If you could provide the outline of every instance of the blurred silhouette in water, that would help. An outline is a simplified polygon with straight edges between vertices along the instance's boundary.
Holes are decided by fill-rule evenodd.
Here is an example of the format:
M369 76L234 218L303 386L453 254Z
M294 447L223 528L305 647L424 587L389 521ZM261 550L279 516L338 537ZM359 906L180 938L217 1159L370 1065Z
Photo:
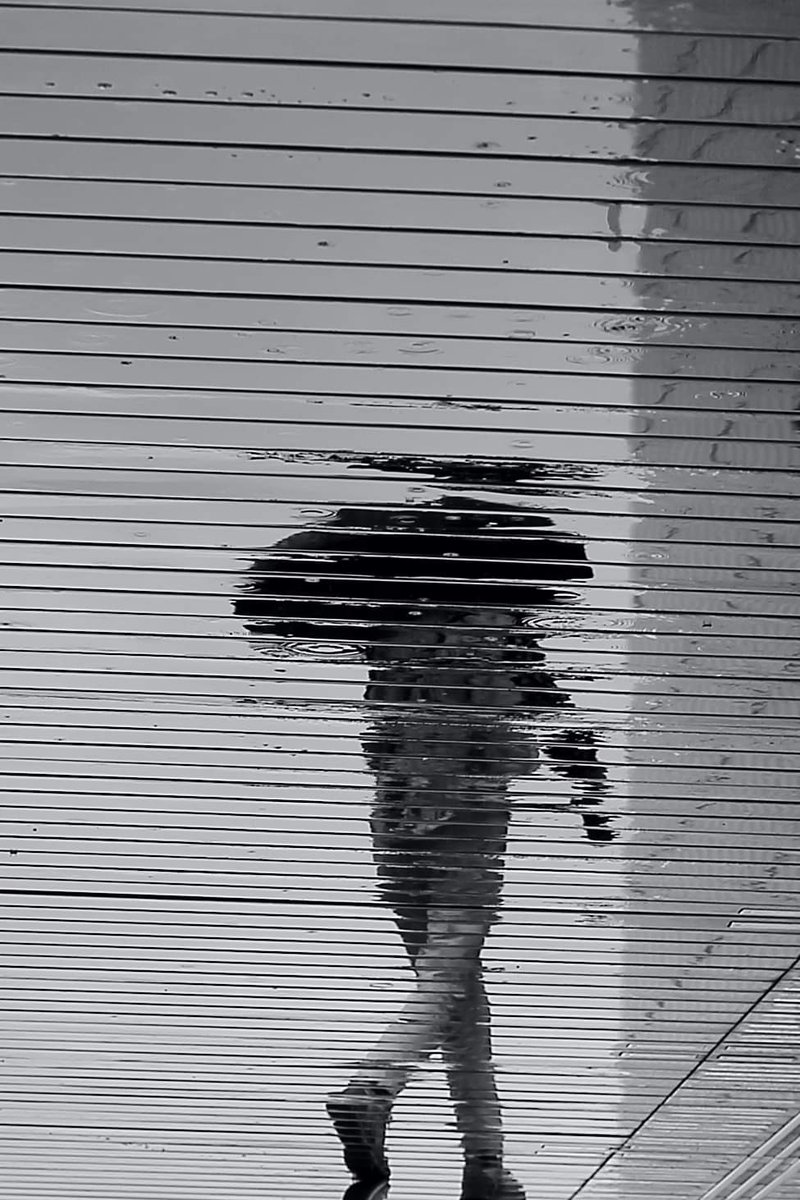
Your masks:
M360 643L370 670L365 699L375 710L362 744L376 785L371 824L380 891L396 919L417 983L401 1013L359 1063L347 1088L328 1099L328 1109L355 1180L347 1200L366 1200L389 1174L383 1139L393 1103L414 1070L440 1048L445 1064L464 1154L462 1200L523 1200L524 1191L504 1166L501 1113L492 1064L489 1009L479 958L488 932L498 915L511 804L509 782L535 769L538 752L534 739L520 728L520 718L545 721L549 710L571 708L571 700L543 665L544 656L527 621L539 610L568 604L576 598L555 584L592 578L583 545L572 536L552 534L553 520L537 513L459 492L524 484L529 492L548 470L537 464L484 464L408 459L358 460L358 465L382 466L409 476L422 471L438 485L460 488L434 500L400 509L344 508L319 527L290 536L255 561L234 608L253 635ZM541 741L551 770L568 780L588 839L604 843L612 837L607 814L596 811L606 787L590 729L571 729L561 720Z

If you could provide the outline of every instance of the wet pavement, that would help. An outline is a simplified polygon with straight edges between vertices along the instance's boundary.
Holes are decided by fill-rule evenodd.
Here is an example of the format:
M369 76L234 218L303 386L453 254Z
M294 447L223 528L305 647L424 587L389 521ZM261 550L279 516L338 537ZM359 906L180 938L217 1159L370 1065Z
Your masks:
M800 1177L800 975L797 528L798 433L800 14L785 0L512 0L387 4L382 0L61 0L1 7L0 318L3 824L2 1165L11 1200L340 1198L358 1173L357 1200L391 1168L390 1200L790 1200Z

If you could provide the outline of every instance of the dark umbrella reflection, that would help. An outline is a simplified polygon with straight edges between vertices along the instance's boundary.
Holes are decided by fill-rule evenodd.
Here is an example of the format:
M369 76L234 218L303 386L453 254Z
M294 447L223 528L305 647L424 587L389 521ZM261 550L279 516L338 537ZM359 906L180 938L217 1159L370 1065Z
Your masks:
M519 722L571 707L570 698L544 666L545 657L527 621L539 610L569 604L575 597L555 584L592 578L583 545L570 535L554 533L552 519L516 506L450 491L435 500L400 509L344 508L319 527L290 536L255 561L234 608L253 635L360 643L370 671L366 699L375 714L362 741L376 783L371 825L381 895L392 910L416 977L416 988L400 1014L359 1063L346 1090L329 1099L328 1109L345 1148L345 1160L362 1188L389 1175L382 1142L391 1107L414 1070L439 1048L445 1063L464 1154L463 1200L522 1199L524 1192L503 1165L502 1121L492 1061L489 1008L479 958L488 932L498 916L511 803L509 784L535 768L539 750ZM572 729L562 720L540 746L552 771L570 781L587 838L610 840L609 815L597 810L607 785L591 729ZM407 475L421 472L445 487L475 490L519 485L522 469L529 492L546 469L536 465L484 465L414 459L383 459L380 465Z

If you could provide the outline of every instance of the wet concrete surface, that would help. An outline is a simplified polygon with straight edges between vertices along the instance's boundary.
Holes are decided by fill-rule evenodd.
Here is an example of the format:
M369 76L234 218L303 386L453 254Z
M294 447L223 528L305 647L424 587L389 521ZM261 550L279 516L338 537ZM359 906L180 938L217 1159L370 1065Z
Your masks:
M353 1178L385 1175L380 1126L387 1111L391 1200L444 1195L470 1200L789 1200L800 1172L797 664L797 141L800 20L792 4L588 0L406 5L401 17L380 0L46 2L1 10L0 324L3 780L3 1171L12 1200L342 1196Z

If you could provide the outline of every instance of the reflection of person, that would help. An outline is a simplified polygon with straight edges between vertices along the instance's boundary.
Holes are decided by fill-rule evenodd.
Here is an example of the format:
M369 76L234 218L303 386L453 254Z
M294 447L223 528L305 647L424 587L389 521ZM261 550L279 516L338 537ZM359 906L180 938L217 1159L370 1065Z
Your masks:
M532 610L568 603L571 597L554 589L557 581L591 578L583 546L573 538L549 536L550 520L518 508L451 494L437 501L396 511L344 508L323 527L294 534L257 560L235 607L253 634L362 642L371 677L365 698L376 714L362 742L377 785L371 823L381 894L393 912L416 978L415 989L400 1014L358 1064L345 1090L328 1098L328 1109L356 1182L347 1194L351 1200L377 1196L389 1172L383 1141L392 1106L414 1069L440 1048L445 1063L464 1154L463 1200L522 1200L524 1192L504 1166L501 1115L491 1058L489 1010L479 955L498 912L510 809L509 782L537 768L538 750L519 728L519 718L570 706L569 697L542 666L544 655L524 622ZM608 815L595 810L606 787L591 731L562 728L551 732L543 749L553 771L571 780L588 838L609 840Z

